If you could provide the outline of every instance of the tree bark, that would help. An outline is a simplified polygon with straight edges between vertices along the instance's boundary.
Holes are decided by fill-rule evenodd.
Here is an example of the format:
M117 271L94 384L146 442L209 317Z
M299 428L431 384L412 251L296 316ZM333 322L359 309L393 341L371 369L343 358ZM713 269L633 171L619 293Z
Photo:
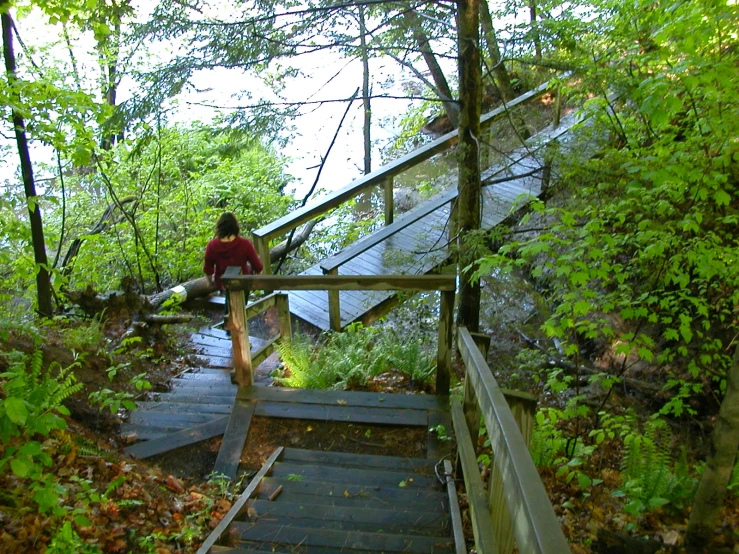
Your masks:
M542 51L541 40L538 25L537 7L536 0L528 0L528 3L530 15L530 22L535 52L535 58L540 61L542 58Z
M487 0L480 0L480 17L482 29L483 29L489 57L492 65L490 69L504 101L509 101L515 97L515 93L512 86L510 77L501 56L496 33L493 24Z
M463 255L466 239L469 233L480 228L481 218L481 180L479 158L480 117L481 107L481 72L479 44L479 0L458 0L458 12L457 16L458 36L460 99L461 105L459 124L457 152L459 171L457 206L455 210L457 221L459 260L460 274L459 305L457 319L459 325L463 325L475 333L479 330L480 290L479 280L472 281L470 272L460 270L474 260L465 260Z
M409 10L404 13L404 18L412 32L415 40L431 74L433 80L438 90L447 116L453 127L457 127L459 120L459 108L453 101L453 97L449 86L445 76L431 48L429 39L424 30L414 11Z
M727 389L715 424L706 465L700 481L687 528L686 543L688 547L704 547L710 544L724 501L739 447L739 345L734 352L733 362L727 377Z
M24 119L15 107L12 107L12 118L18 150L25 194L28 206L31 229L32 246L34 253L34 259L36 267L37 307L39 313L48 316L52 316L52 294L43 227L43 223L37 196ZM18 94L14 91L16 83L16 62L13 45L13 21L8 11L10 6L8 0L2 0L0 4L3 40L3 48L7 80L11 94L16 101L17 105L21 105L21 100Z

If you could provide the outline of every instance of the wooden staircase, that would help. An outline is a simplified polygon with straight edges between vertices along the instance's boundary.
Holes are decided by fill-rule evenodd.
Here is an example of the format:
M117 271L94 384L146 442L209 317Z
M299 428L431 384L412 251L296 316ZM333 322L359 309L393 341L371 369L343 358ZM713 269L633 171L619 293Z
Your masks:
M446 472L452 470L449 461L437 471L437 462L427 459L364 455L285 448L266 463L232 511L198 552L229 553L333 553L408 552L426 554L464 552L464 544L455 545L455 536L460 537L461 522L453 522L457 500L453 482L447 483ZM213 546L218 539L231 546Z

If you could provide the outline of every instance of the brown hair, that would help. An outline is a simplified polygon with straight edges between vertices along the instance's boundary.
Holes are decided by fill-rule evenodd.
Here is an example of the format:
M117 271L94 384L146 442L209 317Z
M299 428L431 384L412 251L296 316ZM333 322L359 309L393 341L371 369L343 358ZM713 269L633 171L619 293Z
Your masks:
M215 233L218 238L225 238L231 235L239 235L240 231L240 227L236 217L233 213L227 212L221 215L218 220L215 227Z

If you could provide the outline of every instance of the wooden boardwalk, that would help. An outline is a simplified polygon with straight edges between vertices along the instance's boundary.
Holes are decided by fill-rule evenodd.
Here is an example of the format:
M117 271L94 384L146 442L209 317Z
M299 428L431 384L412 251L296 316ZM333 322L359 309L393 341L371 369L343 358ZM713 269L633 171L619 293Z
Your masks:
M421 275L433 272L446 264L449 256L447 246L450 209L456 197L456 186L444 191L396 219L393 223L358 241L336 255L306 270L304 275L323 275L327 268L338 267L332 261L340 262L339 275L396 275L400 274ZM540 132L523 147L512 153L507 164L491 168L483 174L483 180L504 181L484 187L482 206L482 229L490 229L503 221L514 211L542 193L544 148L553 140L561 140L579 120L576 116L569 116L556 128L550 127ZM342 328L355 321L369 322L382 315L396 300L395 293L388 291L341 291L339 295L341 324ZM290 291L289 296L290 311L296 317L322 330L329 330L328 291Z

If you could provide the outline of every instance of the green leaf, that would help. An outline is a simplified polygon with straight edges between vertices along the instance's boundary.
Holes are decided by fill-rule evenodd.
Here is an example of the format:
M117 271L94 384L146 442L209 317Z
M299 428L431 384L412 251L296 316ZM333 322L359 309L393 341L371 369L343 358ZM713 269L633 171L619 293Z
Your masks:
M5 410L8 417L12 422L18 425L23 426L26 422L29 414L24 401L21 398L11 397L5 400Z
M20 478L24 478L28 476L33 466L27 462L27 459L15 458L10 461L11 468L14 474Z

